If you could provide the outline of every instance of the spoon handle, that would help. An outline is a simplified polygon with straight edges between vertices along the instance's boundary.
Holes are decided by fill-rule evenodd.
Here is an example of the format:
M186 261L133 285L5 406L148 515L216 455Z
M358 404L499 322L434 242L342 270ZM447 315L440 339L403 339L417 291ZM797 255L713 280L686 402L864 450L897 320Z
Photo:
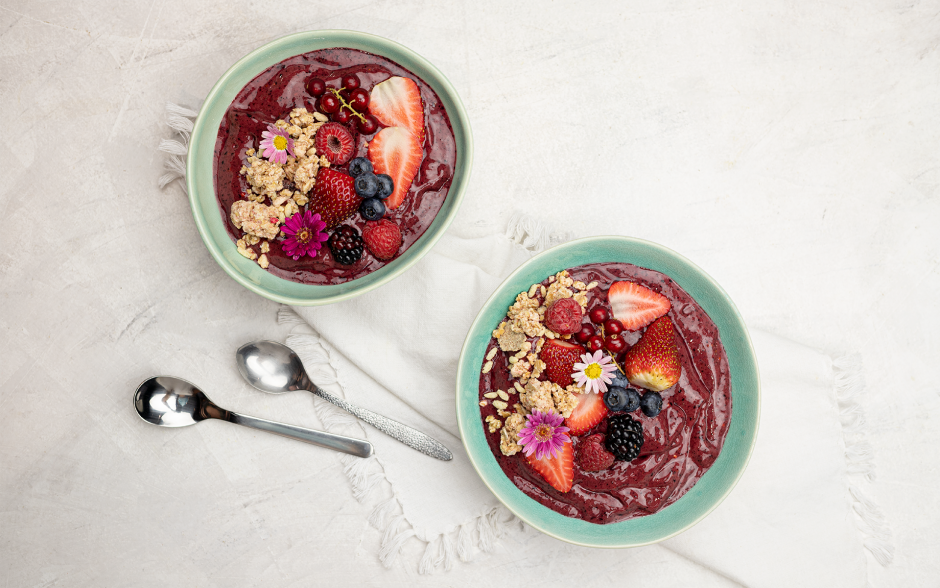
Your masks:
M233 423L316 445L359 457L365 458L373 455L373 446L367 441L267 420L237 413L227 410L223 419Z
M354 415L358 418L406 445L425 454L443 461L450 461L454 456L443 444L424 433L394 420L349 403L337 397L322 390L311 383L307 389L314 394Z

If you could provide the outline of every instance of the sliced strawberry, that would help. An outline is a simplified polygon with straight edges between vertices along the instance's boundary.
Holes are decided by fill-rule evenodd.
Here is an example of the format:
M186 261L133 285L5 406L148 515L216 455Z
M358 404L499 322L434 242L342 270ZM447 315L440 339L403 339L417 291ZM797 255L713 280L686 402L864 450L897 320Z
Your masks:
M553 458L545 457L535 460L535 453L526 457L526 461L553 487L561 492L567 492L573 487L573 474L574 454L570 440L563 444L561 450Z
M610 304L613 316L620 321L627 330L635 331L649 324L669 311L671 304L666 297L649 289L632 282L623 281L613 283L608 292L608 300Z
M651 390L659 392L671 387L680 379L681 367L676 346L674 326L669 318L664 316L656 320L648 327L639 341L626 352L623 363L624 374L632 384Z
M546 364L544 372L553 383L565 387L573 383L572 374L574 370L573 366L586 351L582 346L559 339L547 339L538 357Z
M417 173L423 157L423 152L420 144L411 133L401 127L389 127L378 132L369 144L368 157L373 165L375 174L387 174L392 178L394 186L393 192L384 202L388 209L394 209L401 205L405 198Z
M570 432L575 435L579 435L589 430L602 421L607 415L609 411L603 400L603 395L591 392L578 394L578 404L573 410L571 414L566 420L565 424L570 428Z
M394 76L376 85L371 91L368 110L383 125L387 127L400 127L409 131L417 140L420 145L424 138L424 115L420 90L415 82L408 78Z
M328 231L351 216L358 210L361 199L355 192L353 177L330 168L320 168L316 177L316 181L311 192L308 209L315 213L319 213Z

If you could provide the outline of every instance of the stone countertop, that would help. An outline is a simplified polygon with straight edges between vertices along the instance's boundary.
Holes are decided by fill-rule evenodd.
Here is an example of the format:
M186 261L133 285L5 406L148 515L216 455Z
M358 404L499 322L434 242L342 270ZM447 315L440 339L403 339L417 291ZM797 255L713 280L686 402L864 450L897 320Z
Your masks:
M317 425L308 397L271 398L249 390L233 368L232 351L250 338L283 338L288 329L275 323L276 304L248 292L222 272L202 245L180 186L157 190L163 159L157 151L167 101L195 104L235 60L271 39L304 29L347 28L389 37L423 54L453 81L471 116L475 142L475 167L465 202L451 230L470 235L501 231L514 211L529 212L574 235L623 234L660 242L688 257L721 283L750 324L836 355L860 352L868 385L864 403L878 475L873 493L894 532L895 562L870 573L874 586L925 585L939 575L936 488L940 480L940 338L940 189L940 63L939 2L793 3L695 2L417 2L341 3L287 1L270 14L270 3L166 0L147 3L11 1L0 6L0 147L5 157L0 194L0 575L9 586L412 585L460 585L485 575L495 584L518 585L521 577L562 582L727 585L734 583L656 546L622 552L599 552L546 540L533 530L485 558L442 575L419 577L412 565L381 569L374 555L380 540L351 494L334 455L282 439L214 422L190 429L161 430L138 421L129 399L141 380L162 372L200 382L220 405L263 417ZM260 472L268 485L245 483Z

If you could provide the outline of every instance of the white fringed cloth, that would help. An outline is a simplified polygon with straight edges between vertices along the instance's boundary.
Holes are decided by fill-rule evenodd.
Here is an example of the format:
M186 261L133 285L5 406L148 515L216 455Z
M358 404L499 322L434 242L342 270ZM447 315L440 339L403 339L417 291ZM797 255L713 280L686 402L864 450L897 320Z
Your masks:
M441 462L413 451L318 398L315 410L325 430L371 440L377 453L367 460L344 456L340 458L354 498L369 508L368 522L382 537L377 556L386 567L404 565L424 574L447 571L493 549L503 534L526 532L522 524L498 502L478 478L461 446L454 408L456 366L463 339L482 304L508 274L532 254L563 240L530 217L515 216L506 229L481 238L461 238L454 226L415 267L383 287L356 298L325 307L280 309L278 320L296 325L286 343L298 352L316 384L356 403L427 432L447 445L456 454L453 462ZM762 400L760 432L748 469L736 488L716 510L692 528L660 545L748 587L866 585L868 565L888 565L893 553L889 526L867 490L874 478L871 448L865 439L865 421L857 398L865 392L859 357L851 355L834 360L814 350L767 333L751 330L761 372ZM167 122L177 135L158 147L167 154L167 172L160 180L161 187L185 175L183 160L194 111L168 104ZM417 561L399 561L405 542L420 542L424 552ZM544 535L534 540L557 541Z

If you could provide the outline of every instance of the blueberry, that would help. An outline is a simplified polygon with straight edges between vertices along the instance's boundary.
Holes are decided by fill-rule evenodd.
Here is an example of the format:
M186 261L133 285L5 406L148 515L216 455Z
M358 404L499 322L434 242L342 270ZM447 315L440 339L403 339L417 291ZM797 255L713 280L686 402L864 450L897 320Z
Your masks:
M362 200L359 208L360 214L365 220L374 221L381 219L384 215L387 209L381 199L377 198L367 198Z
M630 384L627 378L621 372L617 371L611 382L610 386L613 386L625 388L629 388Z
M632 412L636 410L640 407L641 399L640 395L637 390L631 388L627 388L626 393L627 399L626 406L621 410L625 412Z
M640 401L640 406L644 415L651 418L656 416L662 411L662 396L657 392L649 391L644 393Z
M361 157L353 158L349 163L348 168L349 175L355 178L364 173L370 173L373 171L373 167L371 163L367 158Z
M394 190L394 184L391 176L384 174L377 174L376 177L379 183L379 188L376 197L384 199L391 195Z
M356 177L354 181L354 188L357 194L363 199L372 198L376 196L380 186L376 176L370 172L366 172Z
M603 400L610 411L616 412L623 411L631 400L628 389L618 386L610 386L604 395Z

